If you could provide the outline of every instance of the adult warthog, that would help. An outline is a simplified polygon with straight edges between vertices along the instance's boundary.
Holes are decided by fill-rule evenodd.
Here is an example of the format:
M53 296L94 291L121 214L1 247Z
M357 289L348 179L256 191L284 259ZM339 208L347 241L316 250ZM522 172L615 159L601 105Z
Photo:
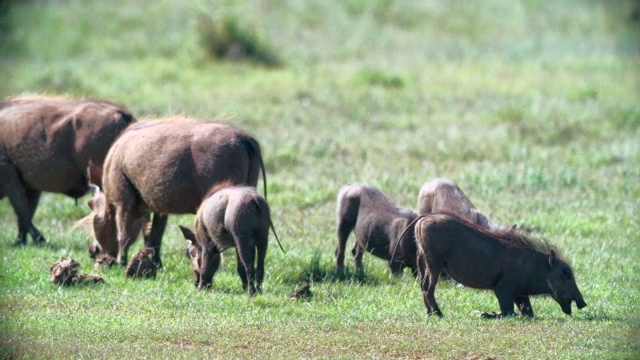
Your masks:
M117 257L119 264L127 265L128 250L138 235L142 225L150 213L154 213L151 230L145 238L145 247L154 248L153 260L158 266L162 265L160 255L161 240L167 223L168 214L195 214L205 195L214 185L224 182L255 187L261 170L263 174L264 189L266 197L266 177L259 143L247 133L229 124L217 122L204 122L180 117L139 123L127 129L113 145L105 161L103 175L104 192L97 190L89 204L93 211L93 231L102 251Z
M529 299L530 295L548 294L559 303L564 313L571 315L571 303L575 301L579 310L587 305L578 289L572 269L558 253L557 249L547 242L528 237L513 229L501 230L488 230L454 215L453 214L424 214L413 223L418 251L418 268L425 306L429 315L443 316L434 297L436 284L442 271L446 271L453 279L468 287L493 290L499 302L501 313L482 313L487 318L510 316L515 314L514 303L524 316L533 317L534 313Z
M451 213L459 216L470 222L487 229L491 229L495 227L486 216L479 212L456 183L448 179L436 178L426 183L421 187L418 198L418 210L419 214L423 214L443 212Z
M193 266L195 282L199 290L204 290L211 286L212 279L220 264L222 251L235 246L237 255L237 271L240 277L244 288L252 295L262 290L262 284L264 276L264 264L268 243L268 233L271 222L269 207L265 199L253 188L245 186L224 186L212 189L211 194L203 201L196 214L195 232L187 228L180 226L181 231L189 243L187 251Z
M32 220L42 192L61 193L77 199L88 191L87 167L90 162L100 167L112 143L129 124L135 121L134 117L125 109L109 102L96 100L73 100L62 98L42 96L25 96L4 99L0 104L0 199L7 196L16 214L18 222L18 233L15 244L25 245L29 233L35 243L46 241L39 231L33 224Z
M377 257L388 261L392 274L399 275L405 267L411 268L414 274L417 274L416 261L416 246L411 228L400 237L406 227L417 217L416 213L408 209L397 207L386 198L380 191L369 185L353 183L345 185L341 188L337 197L337 231L338 245L335 253L338 272L343 273L346 242L351 232L355 231L356 243L352 251L355 260L357 272L363 269L362 257L365 250Z

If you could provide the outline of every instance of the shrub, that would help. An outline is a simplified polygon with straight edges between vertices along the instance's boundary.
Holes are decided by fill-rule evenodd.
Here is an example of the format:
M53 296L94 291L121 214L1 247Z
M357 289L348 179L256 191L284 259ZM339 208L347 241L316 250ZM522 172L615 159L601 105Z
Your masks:
M266 43L260 39L254 30L241 24L234 16L225 16L219 21L206 14L200 14L197 28L201 42L209 55L219 59L242 60L244 59L249 60L272 67L276 67L281 65L281 61Z

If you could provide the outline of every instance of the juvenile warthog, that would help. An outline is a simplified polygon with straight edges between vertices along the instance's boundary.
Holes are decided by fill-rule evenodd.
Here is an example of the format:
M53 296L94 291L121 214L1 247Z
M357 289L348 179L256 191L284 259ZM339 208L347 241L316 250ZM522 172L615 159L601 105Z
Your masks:
M243 288L252 295L261 290L264 274L264 264L268 243L268 233L271 222L268 203L261 197L254 188L243 186L232 186L213 189L210 196L203 201L196 214L195 233L187 228L180 226L184 236L189 241L188 253L193 266L195 282L199 290L210 288L213 277L221 262L221 254L226 248L235 247L237 255L237 271L242 281Z
M416 249L413 232L410 228L404 235L399 244L397 241L405 228L417 217L416 213L408 209L397 207L392 203L379 191L373 187L365 184L352 183L345 185L341 188L337 197L337 231L338 245L335 253L338 272L343 272L346 242L351 232L355 231L356 243L352 251L355 261L357 271L362 271L362 257L365 250L378 257L388 261L392 274L399 275L405 267L410 267L414 274L417 274L416 261Z
M514 315L514 302L523 316L534 317L529 295L550 294L560 305L564 313L571 315L571 302L575 301L579 310L587 305L577 287L571 267L559 255L555 247L546 242L530 238L512 230L488 230L451 214L429 214L420 216L415 222L415 233L418 250L418 266L424 301L429 315L443 316L434 297L435 289L440 273L446 270L451 277L467 287L494 290L499 302L501 314L482 313L486 317L501 317Z
M423 214L443 212L451 213L459 216L477 225L487 229L492 229L496 227L489 221L487 217L478 211L472 203L454 181L447 179L436 178L424 184L420 190L418 198L418 210L419 214Z
M121 107L105 101L91 100L72 100L61 98L41 96L27 96L6 99L0 102L0 199L7 196L16 214L18 222L18 234L16 238L16 244L26 245L27 232L35 242L45 242L44 238L32 221L42 191L65 194L77 200L89 190L87 178L87 168L90 161L97 166L101 166L109 148L117 136L135 119L131 114Z
M259 144L255 139L243 131L229 124L214 122L204 122L182 118L171 118L162 120L139 123L127 129L111 148L105 161L103 175L104 192L97 190L89 204L93 211L93 231L102 251L117 257L120 264L126 265L129 248L140 232L141 226L150 213L154 213L151 231L145 238L145 247L154 248L153 260L160 268L161 264L160 251L161 241L167 222L168 214L178 214L195 213L206 194L214 185L224 182L255 187L261 170L263 174L264 189L266 197L266 177Z

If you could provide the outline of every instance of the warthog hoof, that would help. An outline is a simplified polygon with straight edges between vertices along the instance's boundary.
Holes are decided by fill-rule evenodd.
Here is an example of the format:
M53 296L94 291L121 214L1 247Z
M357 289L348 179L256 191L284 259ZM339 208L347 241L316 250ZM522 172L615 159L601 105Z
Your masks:
M206 291L210 289L212 285L211 283L205 284L207 285L201 285L199 282L197 288L199 292Z
M481 315L482 318L487 319L500 319L502 318L502 314L494 312L482 312Z
M45 244L46 242L45 238L41 235L39 233L38 236L34 237L34 243L37 244Z

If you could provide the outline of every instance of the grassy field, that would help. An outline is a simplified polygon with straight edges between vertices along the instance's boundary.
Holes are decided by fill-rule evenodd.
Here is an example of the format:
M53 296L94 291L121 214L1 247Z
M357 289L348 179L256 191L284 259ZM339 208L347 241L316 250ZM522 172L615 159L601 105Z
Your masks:
M106 284L61 289L48 282L50 264L65 255L80 261L83 272L94 272L85 245L90 233L70 230L74 222L90 212L84 202L49 193L43 197L34 222L48 239L46 246L11 247L18 228L8 200L0 200L0 358L386 358L483 359L636 359L640 357L640 46L640 23L630 20L634 2L621 0L347 1L120 1L53 0L49 1L14 1L10 11L0 18L0 97L29 92L109 99L124 104L140 119L182 114L203 118L224 117L253 133L262 145L268 176L268 196L276 228L287 252L282 254L273 242L268 255L264 294L249 299L235 273L235 255L229 251L209 293L196 293L178 224L193 225L193 216L171 216L164 239L162 268L156 281L125 280L121 267L99 271ZM535 226L539 234L558 246L571 262L588 306L568 317L550 297L532 298L536 319L482 320L478 311L499 311L494 294L440 282L436 295L445 318L427 317L418 284L407 274L401 280L390 276L385 262L365 254L365 275L348 281L335 276L335 197L341 185L358 180L376 186L398 205L415 209L419 187L434 176L455 179L477 207L496 223ZM201 44L199 25L203 15L216 19L232 16L257 30L258 35L282 60L281 67L211 59ZM311 278L313 299L290 301L287 296ZM353 259L347 259L348 271L354 272Z

